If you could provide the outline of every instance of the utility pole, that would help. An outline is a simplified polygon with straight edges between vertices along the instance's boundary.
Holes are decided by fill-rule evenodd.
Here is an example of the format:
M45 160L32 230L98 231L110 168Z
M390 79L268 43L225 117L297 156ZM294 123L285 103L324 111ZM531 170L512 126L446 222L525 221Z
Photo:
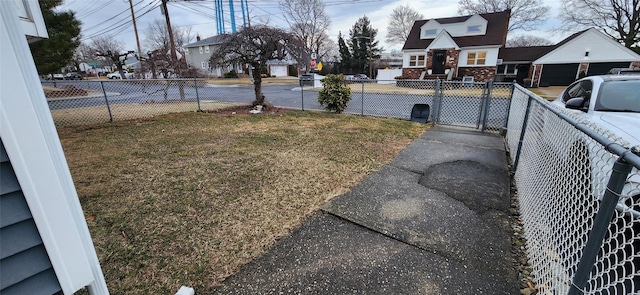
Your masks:
M171 58L174 70L174 74L179 74L180 70L177 57L175 44L169 15L167 5L168 0L162 0L162 7L164 11L166 23L167 25L167 29L169 36L171 54ZM178 81L179 91L181 100L185 98L184 85L182 81Z
M177 60L176 50L174 41L172 29L170 21L169 12L168 14L167 4L168 0L162 0L162 6L164 13L168 32L169 36L172 63L176 66Z
M369 79L373 79L372 72L372 30L369 30Z
M136 39L137 45L138 56L142 56L140 42L137 28L135 14L133 8L132 0L129 0L130 7L132 18L133 25ZM142 64L140 61L140 70L143 74L144 73Z

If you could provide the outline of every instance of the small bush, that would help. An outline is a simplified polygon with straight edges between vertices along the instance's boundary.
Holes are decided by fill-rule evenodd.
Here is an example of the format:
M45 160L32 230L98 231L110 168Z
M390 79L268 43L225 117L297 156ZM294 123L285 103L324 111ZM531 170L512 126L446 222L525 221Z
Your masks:
M321 80L324 88L318 93L318 100L319 104L329 111L333 111L337 113L342 113L347 106L351 98L351 89L346 85L344 77L342 74L337 75L331 74Z
M236 71L234 70L232 70L224 74L224 78L238 78L238 75Z

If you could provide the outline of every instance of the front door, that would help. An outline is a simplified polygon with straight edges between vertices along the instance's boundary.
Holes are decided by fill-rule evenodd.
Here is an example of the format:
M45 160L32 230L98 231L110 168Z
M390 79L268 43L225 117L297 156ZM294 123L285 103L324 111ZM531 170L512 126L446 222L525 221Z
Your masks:
M445 50L434 50L432 56L432 60L433 74L445 74L445 65L447 57L447 51Z

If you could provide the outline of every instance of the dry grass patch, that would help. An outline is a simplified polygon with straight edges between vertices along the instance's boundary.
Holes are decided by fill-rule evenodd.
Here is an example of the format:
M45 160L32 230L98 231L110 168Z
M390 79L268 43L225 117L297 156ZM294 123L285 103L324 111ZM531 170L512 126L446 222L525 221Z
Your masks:
M172 294L182 285L193 286L198 294L207 294L226 277L236 271L245 263L267 251L276 241L298 227L326 201L347 191L365 177L395 157L397 153L426 130L427 126L406 121L310 112L292 112L279 115L241 116L194 113L172 114L150 119L90 126L59 128L60 136L111 294Z
M178 101L171 101L169 102L146 103L114 104L110 105L111 112L114 121L128 120L152 117L172 113L197 111L198 107L196 102ZM61 109L51 111L56 126L67 126L105 123L110 121L109 110L106 105ZM200 110L207 111L215 110L235 105L231 103L213 102L200 102Z

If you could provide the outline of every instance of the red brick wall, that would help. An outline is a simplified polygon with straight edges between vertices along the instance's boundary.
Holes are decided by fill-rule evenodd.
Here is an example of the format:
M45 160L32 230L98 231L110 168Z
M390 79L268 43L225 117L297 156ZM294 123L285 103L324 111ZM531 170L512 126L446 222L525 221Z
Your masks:
M422 71L426 71L426 68L403 68L402 71L402 75L410 79L419 79Z
M457 77L470 76L474 76L474 81L479 82L486 82L490 80L495 80L495 75L497 67L493 66L486 67L462 67L458 68Z
M540 77L542 71L543 65L539 64L537 65L532 65L531 68L532 69L534 70L532 78L532 84L535 88L536 87L539 85Z

